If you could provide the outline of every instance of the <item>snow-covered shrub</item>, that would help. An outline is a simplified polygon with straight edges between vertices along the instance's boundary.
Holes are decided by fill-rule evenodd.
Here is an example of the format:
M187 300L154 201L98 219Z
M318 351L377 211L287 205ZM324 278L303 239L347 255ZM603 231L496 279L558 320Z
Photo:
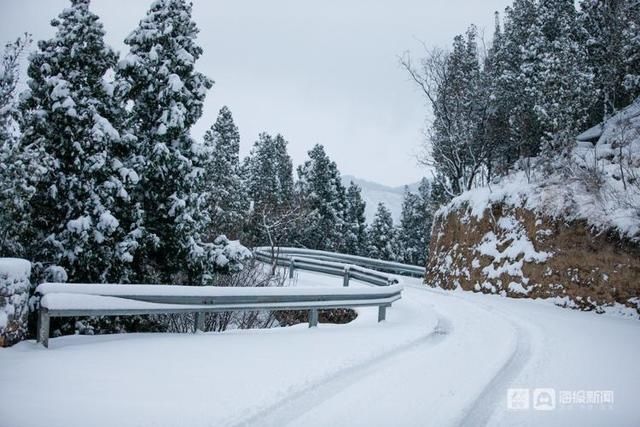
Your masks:
M618 113L604 123L593 128L582 134L579 138L587 141L579 141L573 152L569 175L575 177L582 187L590 212L586 212L582 215L591 221L599 229L605 229L611 226L623 237L629 238L636 242L640 242L640 99L631 105ZM596 138L595 142L588 141Z
M284 286L287 280L287 273L282 269L278 269L272 275L270 267L262 263L252 262L245 264L245 268L232 274L217 274L211 278L213 286L236 287L271 287ZM214 313L206 313L205 318L205 330L219 332L229 329L242 329L267 328L279 325L273 312L262 310L256 311L237 311ZM169 332L188 332L192 330L194 323L194 314L175 314L154 316Z
M612 231L621 237L636 243L640 242L640 99L604 123L578 137L590 140L578 141L569 158L557 158L550 167L539 159L533 159L530 170L516 170L489 186L477 188L463 193L438 211L435 215L443 218L452 212L465 208L473 218L481 219L487 208L496 203L525 208L546 216L567 221L584 220L596 232ZM595 133L590 138L589 132Z
M25 260L13 258L0 258L0 347L4 346L11 345L23 339L27 333L27 325L29 309L28 305L30 285L31 264Z
M191 277L187 278L173 277L176 279L174 284L205 285L215 284L215 279L221 274L231 274L240 272L244 269L246 264L252 257L251 252L238 241L231 241L224 235L220 235L211 243L193 244L192 248L189 255L189 270Z

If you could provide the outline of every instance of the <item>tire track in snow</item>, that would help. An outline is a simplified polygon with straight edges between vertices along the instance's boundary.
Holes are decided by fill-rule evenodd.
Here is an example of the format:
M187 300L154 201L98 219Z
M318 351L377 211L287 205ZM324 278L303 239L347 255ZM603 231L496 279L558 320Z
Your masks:
M516 337L516 344L513 352L494 376L486 385L478 397L463 411L458 425L462 427L471 427L483 425L487 425L496 409L504 400L507 390L517 376L524 368L529 361L532 353L530 333L518 322L504 312L486 304L477 302L472 302L458 296L449 294L468 303L472 303L477 307L500 317L510 324L515 331ZM436 290L409 284L405 286L430 292L437 292Z
M259 425L272 426L280 426L290 424L311 410L321 405L335 395L382 369L389 368L388 363L414 350L421 350L423 345L431 347L441 342L454 331L453 322L440 314L435 330L423 337L396 348L367 361L337 371L321 380L305 386L298 390L290 393L274 404L260 410L247 418L231 423L235 426ZM486 425L500 403L503 402L507 387L525 366L530 358L530 342L528 332L509 316L489 305L467 299L444 291L428 288L423 285L414 285L405 283L405 287L428 293L435 293L443 296L452 297L498 318L511 326L515 332L515 346L495 375L488 380L476 398L462 411L453 424L468 425Z
M274 404L233 425L238 426L249 426L253 425L268 426L281 426L286 425L318 405L330 398L335 394L373 373L379 366L384 364L408 351L424 346L433 346L443 341L453 330L451 322L445 317L439 316L435 327L429 334L361 363L337 371L325 378L291 393Z
M529 333L521 326L504 315L500 314L504 319L512 325L516 332L516 346L514 351L504 365L487 385L476 399L463 413L462 419L459 425L462 427L470 427L482 425L487 425L492 415L500 404L507 404L504 400L508 389L513 381L522 370L528 362L531 356L531 346Z

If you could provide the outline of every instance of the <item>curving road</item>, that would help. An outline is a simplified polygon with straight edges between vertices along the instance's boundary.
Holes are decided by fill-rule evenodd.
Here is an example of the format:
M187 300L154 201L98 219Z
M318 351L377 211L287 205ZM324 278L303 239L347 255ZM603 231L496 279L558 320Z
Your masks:
M459 426L495 425L499 426L640 425L637 403L640 392L640 321L561 309L545 302L512 299L457 291L447 292L426 287L417 279L405 279L403 297L387 311L387 320L378 325L376 308L363 308L354 322L346 325L323 325L309 330L306 326L196 334L121 334L106 336L70 336L53 338L49 351L29 341L0 351L0 424L15 427L84 427L89 419L94 426L152 427L189 425L195 427L255 425L260 426ZM507 406L507 390L511 388L533 390L543 388L558 392L555 410L510 410ZM333 276L298 271L294 286L341 287L343 281ZM586 398L602 391L610 392L611 402L586 404ZM575 400L567 404L566 392Z
M427 288L417 280L409 279L401 302L390 311L433 310L438 319L437 326L420 339L333 375L320 382L282 397L278 402L240 421L235 425L367 425L432 425L436 426L521 425L638 425L640 416L634 408L634 400L640 391L640 372L634 365L632 354L640 354L640 322L563 309L544 303L460 292L446 292ZM507 391L511 388L554 388L558 399L561 391L614 390L616 399L613 405L558 404L554 410L512 410L507 407Z
M495 406L502 395L496 392L504 382L513 377L527 360L528 336L518 334L519 330L501 316L488 309L448 295L431 292L420 285L406 286L400 310L435 310L438 318L437 325L422 338L345 371L336 372L331 378L285 397L278 403L237 424L240 425L387 425L392 422L402 425L454 425L464 421L470 425L482 425L492 413L485 408Z

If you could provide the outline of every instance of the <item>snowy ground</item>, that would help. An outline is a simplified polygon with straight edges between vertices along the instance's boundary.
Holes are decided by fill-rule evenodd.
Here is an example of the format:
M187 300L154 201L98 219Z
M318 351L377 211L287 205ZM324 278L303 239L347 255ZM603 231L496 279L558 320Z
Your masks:
M567 310L544 303L476 294L425 289L417 280L406 285L403 298L388 311L387 323L376 324L376 309L362 309L357 320L348 325L322 325L314 330L302 325L290 328L201 334L136 334L91 337L77 336L52 339L49 351L27 341L0 352L0 425L15 427L42 426L54 427L95 426L342 425L588 425L640 426L640 413L637 409L640 381L637 357L640 352L640 323L636 321ZM508 410L507 389L511 388L553 388L556 393L555 410ZM341 279L299 272L298 285L341 286ZM580 403L596 396L613 397L613 403Z

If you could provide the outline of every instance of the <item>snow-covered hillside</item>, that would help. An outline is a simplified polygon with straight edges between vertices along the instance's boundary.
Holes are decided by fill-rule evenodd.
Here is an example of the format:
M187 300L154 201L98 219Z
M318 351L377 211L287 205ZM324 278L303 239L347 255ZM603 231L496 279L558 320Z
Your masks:
M560 304L582 309L602 311L623 310L637 316L640 310L640 100L603 123L580 135L570 157L546 162L539 160L532 168L515 171L490 186L473 189L458 196L436 213L431 241L427 283L449 289L458 287L488 293L498 293L516 297L530 297L557 298Z
M347 186L352 182L361 187L363 199L366 203L365 215L368 223L372 222L378 203L383 202L391 212L394 224L398 223L401 214L404 191L405 186L395 187L391 187L381 184L357 178L350 175L342 175L343 184ZM410 191L416 192L419 184L420 183L416 182L408 185Z
M640 99L620 112L606 122L591 129L578 136L578 141L570 162L558 165L563 169L550 174L542 165L529 171L518 171L505 177L497 184L468 191L457 197L439 213L444 214L465 205L473 216L480 217L491 203L500 202L537 211L545 215L566 220L584 220L597 231L613 230L622 237L640 243Z
M387 321L378 325L375 309L358 309L359 317L349 325L322 325L314 330L302 325L286 328L193 334L128 334L101 336L70 336L52 339L48 351L30 340L0 351L0 425L64 427L87 426L136 426L337 425L383 426L516 425L532 426L605 425L630 426L640 424L637 402L640 380L636 356L640 350L640 322L562 309L542 302L428 289L417 280L405 282L404 296L387 311ZM296 286L342 287L341 279L299 272ZM548 400L538 398L542 390Z

